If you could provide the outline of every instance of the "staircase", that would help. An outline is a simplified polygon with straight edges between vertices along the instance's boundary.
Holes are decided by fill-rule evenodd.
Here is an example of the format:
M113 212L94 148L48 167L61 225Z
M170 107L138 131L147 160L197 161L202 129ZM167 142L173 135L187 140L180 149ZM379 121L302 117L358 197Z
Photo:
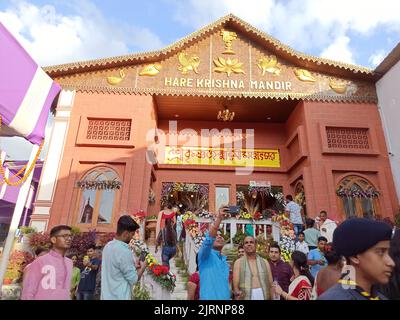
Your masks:
M176 286L174 291L171 295L171 300L186 300L187 298L187 287L186 289L187 284L186 280L183 276L186 272L185 273L186 270L181 269L176 266L176 262L175 257L170 260L170 269L172 273L176 275ZM155 247L154 245L152 246L148 246L148 248L155 258L160 264L161 262L161 251L160 247L157 253L155 253ZM178 252L177 255L179 254Z

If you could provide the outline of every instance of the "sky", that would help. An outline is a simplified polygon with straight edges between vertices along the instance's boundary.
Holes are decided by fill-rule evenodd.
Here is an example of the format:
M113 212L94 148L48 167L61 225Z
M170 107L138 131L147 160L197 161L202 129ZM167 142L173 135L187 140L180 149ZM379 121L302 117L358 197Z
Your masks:
M232 13L298 51L317 56L368 67L375 68L400 41L400 1L394 0L209 0L70 0L0 0L0 20L41 66L46 66L154 50L162 48L213 22L225 15ZM30 144L19 138L0 138L0 148L4 148L12 159L25 159L29 156ZM51 132L51 119L49 120L47 134ZM42 157L47 153L45 147Z

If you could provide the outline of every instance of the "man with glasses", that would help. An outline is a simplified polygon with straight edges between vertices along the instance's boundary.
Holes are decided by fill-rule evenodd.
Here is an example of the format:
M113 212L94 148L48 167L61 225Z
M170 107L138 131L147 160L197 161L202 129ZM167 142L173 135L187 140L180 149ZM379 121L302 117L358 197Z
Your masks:
M64 256L66 252L71 246L72 240L71 227L64 225L60 225L53 228L50 233L51 249L48 253L38 258L31 264L23 281L22 300L70 300L70 290L73 265L72 260Z

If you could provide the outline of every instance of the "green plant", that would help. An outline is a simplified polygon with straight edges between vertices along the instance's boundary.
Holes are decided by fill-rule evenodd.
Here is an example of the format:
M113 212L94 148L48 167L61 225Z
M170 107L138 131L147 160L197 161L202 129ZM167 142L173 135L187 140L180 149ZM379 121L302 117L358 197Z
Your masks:
M399 208L399 212L396 216L395 214L395 219L394 219L396 227L399 228L400 228L400 210Z
M76 227L77 226L73 226L72 225L71 230L72 235L75 235L81 232L80 228Z
M36 232L37 231L36 228L27 226L24 226L20 227L20 229L22 233L22 234L26 235L28 234L32 234Z
M157 219L157 216L156 215L152 215L150 216L146 216L146 220L150 220Z
M140 283L137 283L134 288L133 297L134 295L134 300L151 300L151 296L149 290L147 290L146 286L144 286L142 287Z
M240 229L239 229L233 238L233 243L237 245L243 244L244 240L246 236L246 234Z

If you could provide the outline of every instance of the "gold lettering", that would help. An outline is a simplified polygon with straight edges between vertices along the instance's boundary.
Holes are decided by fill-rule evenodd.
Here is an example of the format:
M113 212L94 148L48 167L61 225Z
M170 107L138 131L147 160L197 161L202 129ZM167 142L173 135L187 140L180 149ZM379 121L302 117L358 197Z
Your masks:
M274 82L275 86L276 91L277 90L281 90L282 86L281 88L281 82L280 81L276 81Z
M286 89L287 91L291 91L292 90L291 85L292 85L291 82L287 81L286 84Z
M211 80L210 79L206 79L205 82L205 87L207 88L211 88Z
M188 78L187 81L187 86L189 87L193 87L193 79L192 78Z
M265 90L265 85L264 81L260 81L259 84L259 89L261 90Z
M176 87L180 86L179 85L179 79L177 78L175 78L173 82L173 86Z
M186 86L186 79L184 78L180 78L180 86L182 87Z
M223 88L229 88L229 80L223 80Z
M273 82L269 81L267 82L266 83L266 88L267 90L271 90L274 89Z
M204 87L204 79L197 79L197 85L196 86L201 88Z
M238 86L237 80L231 80L230 83L231 81L230 87L233 88L237 88Z
M251 89L258 89L258 81L250 81L250 85Z
M165 77L165 86L172 86L172 79L170 76L169 78Z
M239 89L244 89L244 82L245 81L241 80L239 82Z
M215 87L220 88L221 88L222 84L222 80L218 79L215 81Z

